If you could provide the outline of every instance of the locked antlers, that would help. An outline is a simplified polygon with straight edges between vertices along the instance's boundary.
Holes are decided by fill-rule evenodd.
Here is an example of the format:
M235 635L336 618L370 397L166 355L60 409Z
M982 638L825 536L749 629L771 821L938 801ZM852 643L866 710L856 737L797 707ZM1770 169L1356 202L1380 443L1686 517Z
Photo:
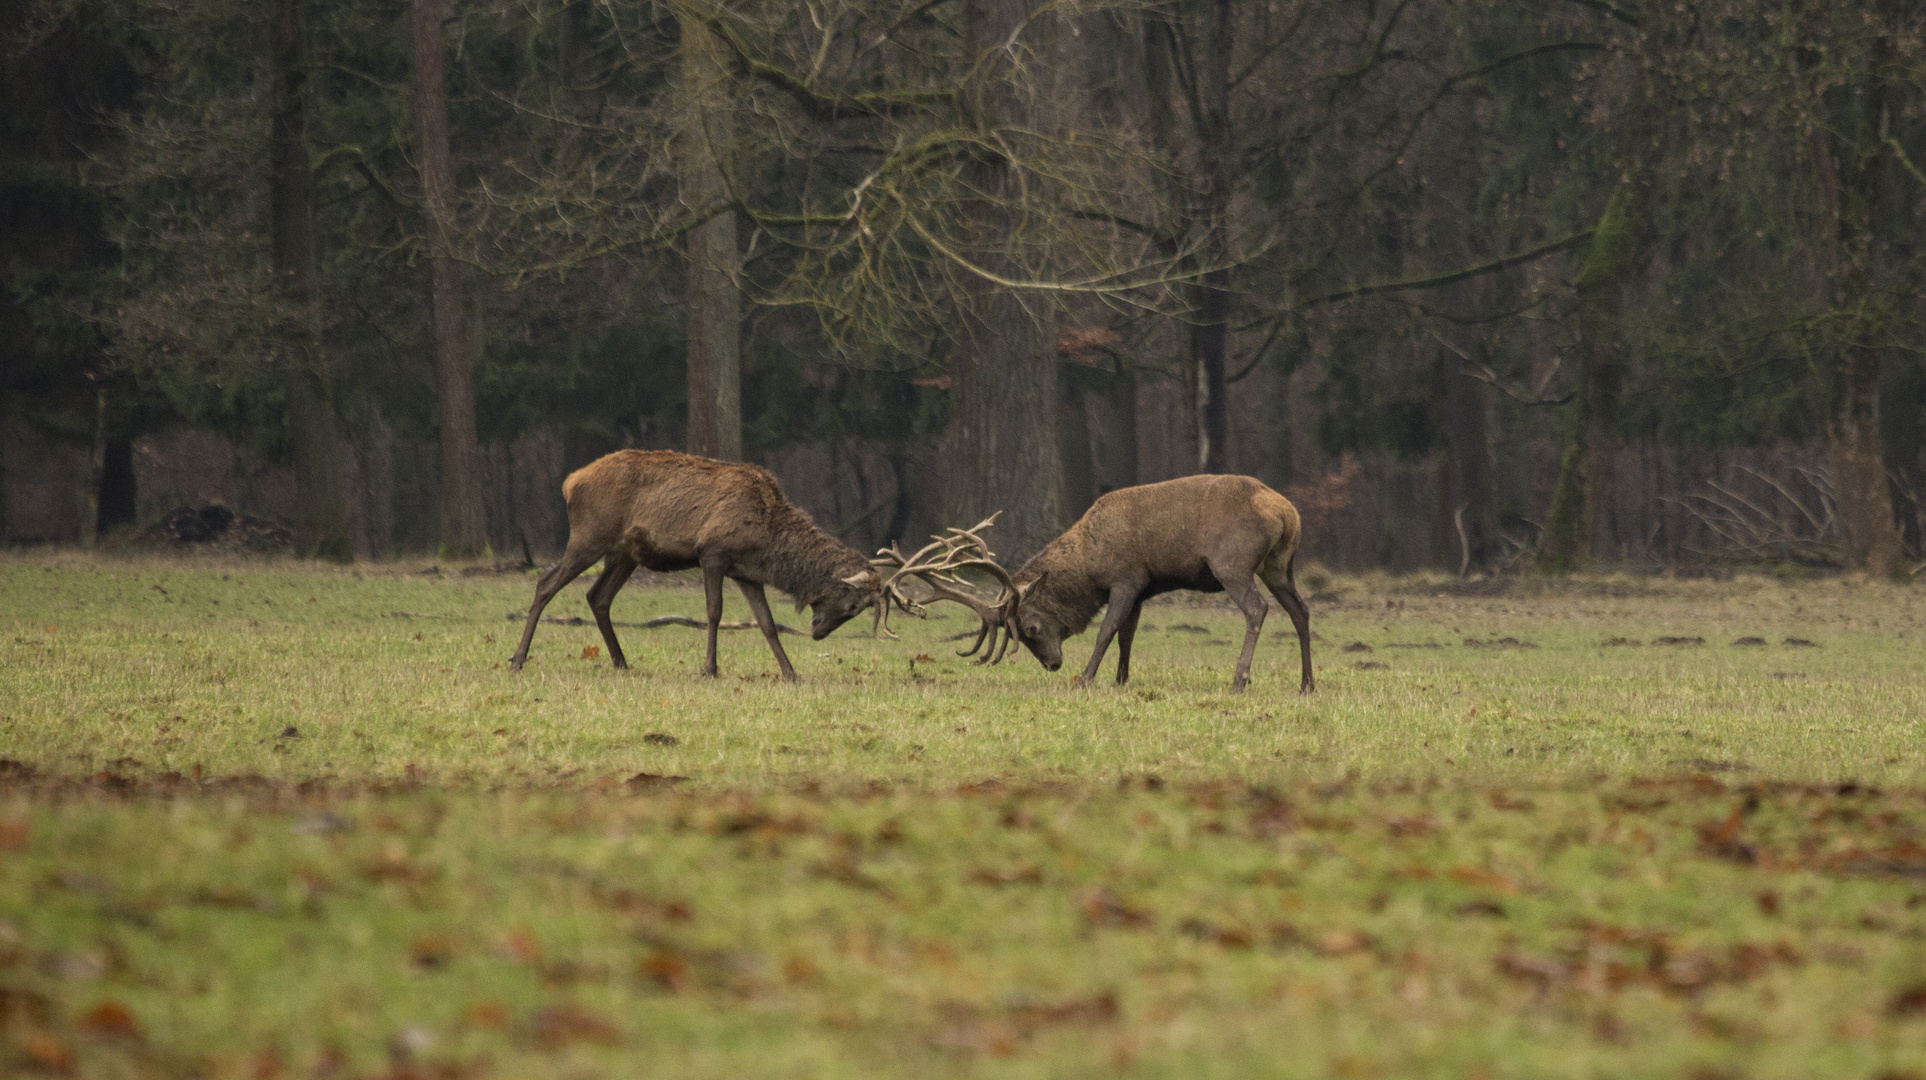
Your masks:
M957 655L968 656L990 643L976 663L998 663L1016 637L1017 604L1020 593L1007 571L998 564L980 533L1000 516L1000 510L969 529L950 528L913 554L905 556L895 544L880 550L870 564L886 575L882 583L883 599L875 615L874 632L895 637L887 628L887 614L892 603L909 615L923 617L925 604L942 598L965 605L977 613L983 623L972 645ZM986 571L999 582L1002 592L992 601L985 602L956 571L975 568ZM929 599L920 603L903 591L902 584L911 576L920 580L934 593Z

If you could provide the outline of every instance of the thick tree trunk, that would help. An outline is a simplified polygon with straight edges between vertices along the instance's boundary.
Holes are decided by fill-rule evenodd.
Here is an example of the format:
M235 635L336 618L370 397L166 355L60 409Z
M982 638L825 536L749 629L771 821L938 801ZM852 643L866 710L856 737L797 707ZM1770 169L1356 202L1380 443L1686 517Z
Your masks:
M951 409L946 441L945 519L965 526L998 509L1005 511L992 538L1001 558L1013 563L1028 558L1058 533L1063 524L1058 437L1058 381L1055 348L1055 314L1047 297L1036 297L1032 308L1013 292L964 271L954 336ZM967 0L963 14L967 57L989 57L970 102L977 123L985 128L1022 121L1001 59L1009 54L1001 47L1029 12L1022 0ZM1010 201L1018 195L1006 162L985 158L965 166L964 189L979 193L969 211L968 245L988 266L1015 271L1017 263L1011 256Z
M1883 576L1894 576L1906 567L1895 520L1880 431L1879 406L1882 349L1859 346L1844 346L1836 359L1834 401L1828 426L1829 458L1845 569Z
M1098 463L1093 452L1093 448L1087 371L1071 364L1059 364L1059 458L1062 470L1062 495L1063 515L1066 520L1073 520L1087 510L1096 497Z
M1102 459L1102 488L1104 492L1138 484L1140 471L1138 440L1138 382L1136 376L1119 360L1109 391L1114 423L1104 432L1104 453Z
M1880 576L1896 576L1905 569L1903 549L1894 515L1880 424L1880 394L1887 343L1894 337L1889 305L1895 294L1904 294L1914 239L1909 233L1910 213L1893 212L1912 203L1910 181L1894 174L1879 137L1892 122L1896 94L1886 81L1904 18L1898 6L1874 5L1888 32L1874 37L1870 55L1864 58L1865 82L1833 89L1837 109L1831 128L1820 137L1817 157L1821 193L1829 205L1831 258L1832 306L1846 330L1832 345L1831 397L1827 428L1830 465L1845 569ZM1909 195L1895 200L1889 188L1895 179Z
M689 401L688 452L725 460L742 459L740 368L741 303L734 278L740 262L735 212L725 210L688 233L687 373ZM727 96L729 83L713 34L693 15L682 15L681 80L690 123L680 142L683 199L688 212L703 214L730 197L720 163L734 132Z
M321 339L314 231L314 180L306 134L306 77L309 63L302 0L280 0L273 34L272 55L275 84L270 191L273 272L277 294L284 308L279 331L296 485L294 544L297 556L352 562L353 550L347 527L346 489L328 371Z
M1565 450L1537 560L1540 571L1560 574L1592 567L1597 514L1617 438L1619 396L1624 378L1623 325L1624 293L1636 265L1641 223L1632 181L1621 181L1613 192L1597 227L1584 268L1577 283L1579 388L1570 438Z
M455 260L454 178L448 131L442 26L445 0L412 0L412 24L415 65L415 100L421 143L419 148L428 227L431 304L435 337L442 476L440 557L448 560L489 557L472 378L474 355L466 321L460 265Z
M105 441L100 480L97 525L97 533L103 536L116 529L135 524L137 515L137 482L133 465L133 440L124 426Z

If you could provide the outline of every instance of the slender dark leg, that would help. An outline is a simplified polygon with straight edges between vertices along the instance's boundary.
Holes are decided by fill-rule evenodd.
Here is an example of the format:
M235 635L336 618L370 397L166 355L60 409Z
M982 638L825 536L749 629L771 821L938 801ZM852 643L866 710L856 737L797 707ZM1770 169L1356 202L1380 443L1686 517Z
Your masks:
M623 553L611 553L606 560L603 572L590 589L587 598L589 606L608 649L613 666L617 669L626 669L628 666L610 619L610 611L613 598L636 568L636 560Z
M1256 589L1251 571L1221 568L1213 563L1212 570L1229 597L1243 612L1246 618L1247 632L1235 673L1231 689L1232 693L1241 693L1246 688L1256 646L1261 636L1262 627L1268 613L1268 606Z
M703 584L706 603L707 629L707 650L702 674L708 677L717 677L719 673L717 663L717 639L723 608L722 588L723 575L718 565L706 563L702 565Z
M736 579L738 587L745 597L760 628L779 665L783 680L794 683L800 680L780 642L775 622L762 584L748 580Z
M1311 653L1311 634L1307 606L1294 585L1294 558L1281 575L1267 574L1264 579L1267 587L1290 617L1299 640L1301 659L1301 676L1300 693L1310 693L1314 688Z
M1089 661L1079 679L1079 685L1088 687L1092 684L1111 641L1137 606L1137 596L1142 587L1134 584L1126 586L1113 586L1110 591L1108 607Z
M529 611L519 645L509 662L510 671L520 670L526 661L533 635L546 606L560 590L603 556L604 551L585 546L579 547L571 543L558 563L538 581L535 597Z
M1129 613L1119 630L1117 640L1119 655L1115 680L1117 685L1122 686L1128 681L1132 646L1142 607L1142 601L1133 604Z

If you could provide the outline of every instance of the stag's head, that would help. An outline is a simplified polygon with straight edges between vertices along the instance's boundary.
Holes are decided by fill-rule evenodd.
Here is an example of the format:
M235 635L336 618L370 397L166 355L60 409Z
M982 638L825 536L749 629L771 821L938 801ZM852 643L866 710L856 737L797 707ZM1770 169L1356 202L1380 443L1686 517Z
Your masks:
M1083 625L1074 625L1044 601L1043 585L1048 576L1047 572L1030 581L1010 587L1013 593L1008 600L1009 615L1004 625L1042 665L1047 671L1056 672L1062 665L1062 641L1083 629Z
M880 575L873 569L866 569L860 572L838 580L823 594L809 602L812 612L811 631L812 639L821 640L860 612L879 602L882 596Z

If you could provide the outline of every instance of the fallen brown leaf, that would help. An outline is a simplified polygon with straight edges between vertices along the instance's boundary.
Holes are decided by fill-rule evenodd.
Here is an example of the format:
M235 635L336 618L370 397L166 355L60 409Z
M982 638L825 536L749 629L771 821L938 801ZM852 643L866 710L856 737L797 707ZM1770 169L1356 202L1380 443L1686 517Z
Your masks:
M1107 887L1086 894L1079 902L1087 923L1091 927L1145 928L1151 925L1152 919L1148 913L1130 906Z
M35 1032L27 1035L21 1042L21 1048L29 1062L40 1071L63 1075L70 1074L74 1067L74 1054L68 1046L52 1035L42 1032Z
M1042 872L1034 863L1000 869L980 868L971 872L968 877L972 883L995 887L1013 884L1039 884L1042 880Z
M621 1041L620 1031L610 1021L578 1004L566 1002L543 1007L531 1017L528 1026L528 1037L535 1045L546 1050L556 1050L572 1041L604 1046L618 1045Z
M1489 870L1470 867L1454 867L1447 872L1451 879L1469 887L1488 888L1505 895L1516 895L1520 890L1520 886L1510 879Z
M637 974L671 993L680 993L687 987L690 973L688 961L681 955L670 949L657 949L637 963Z
M104 999L75 1018L74 1026L85 1033L98 1037L137 1041L142 1037L133 1014L124 1004L112 999Z

